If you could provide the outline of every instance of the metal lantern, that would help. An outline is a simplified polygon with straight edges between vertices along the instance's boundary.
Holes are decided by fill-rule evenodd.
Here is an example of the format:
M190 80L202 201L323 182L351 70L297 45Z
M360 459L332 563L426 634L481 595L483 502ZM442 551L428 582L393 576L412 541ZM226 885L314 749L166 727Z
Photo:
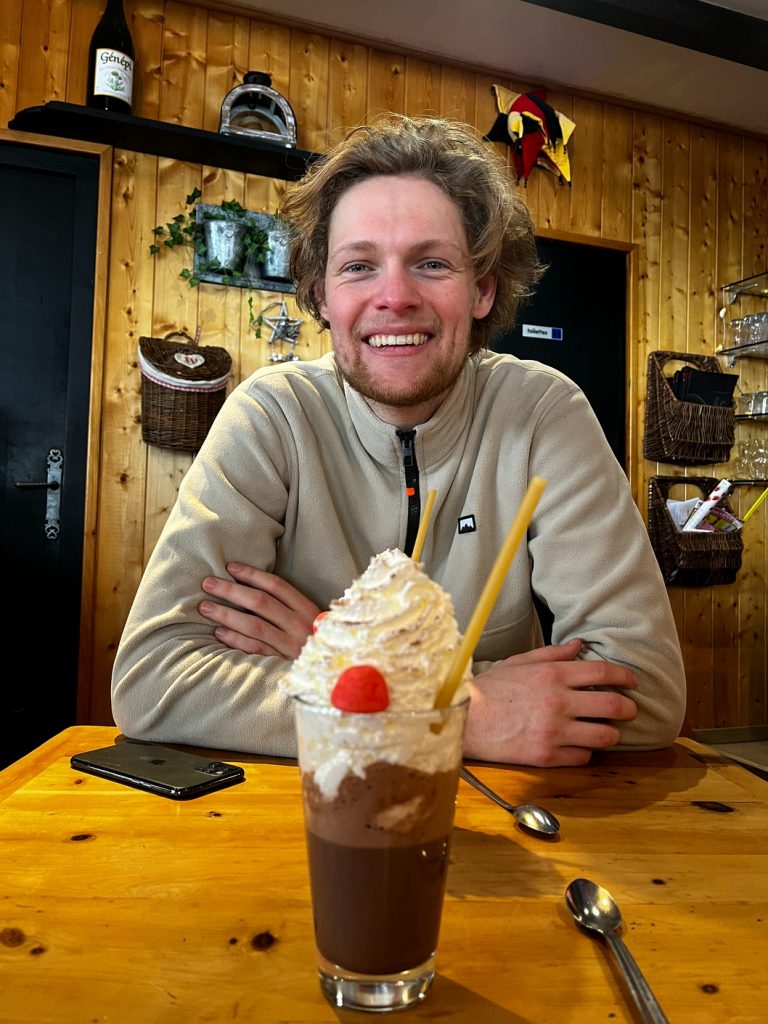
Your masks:
M228 93L222 105L219 132L223 134L234 134L276 143L291 148L296 148L296 121L294 112L285 97L271 87L271 76L265 72L248 71L245 75L243 84L236 87Z

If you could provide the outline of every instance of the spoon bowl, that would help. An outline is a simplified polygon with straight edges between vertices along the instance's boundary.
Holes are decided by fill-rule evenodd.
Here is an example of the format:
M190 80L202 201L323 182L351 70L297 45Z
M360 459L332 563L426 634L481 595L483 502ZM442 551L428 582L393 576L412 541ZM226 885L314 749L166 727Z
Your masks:
M578 877L568 885L565 895L565 901L576 922L583 928L598 934L606 940L622 971L645 1024L668 1024L668 1021L636 962L617 932L623 920L618 906L607 889L588 879Z
M505 800L473 774L470 770L463 766L460 771L460 777L512 815L525 830L541 838L550 838L558 834L560 830L560 824L555 815L543 808L532 804L513 805Z
M566 889L565 900L576 922L584 928L598 933L605 937L619 928L622 922L621 914L618 906L606 889L594 882L583 878L576 878Z

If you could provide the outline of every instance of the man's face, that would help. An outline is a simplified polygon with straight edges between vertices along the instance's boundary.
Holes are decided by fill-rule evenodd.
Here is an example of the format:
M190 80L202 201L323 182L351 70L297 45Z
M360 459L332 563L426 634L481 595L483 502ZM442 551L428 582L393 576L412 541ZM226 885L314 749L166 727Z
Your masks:
M495 279L492 275L476 282L470 263L467 240L457 207L440 188L425 179L409 176L376 176L350 187L340 198L330 219L326 275L318 288L319 310L330 325L334 352L342 374L353 388L363 395L380 418L401 427L411 427L430 418L458 376L467 358L472 320L487 315L495 298Z

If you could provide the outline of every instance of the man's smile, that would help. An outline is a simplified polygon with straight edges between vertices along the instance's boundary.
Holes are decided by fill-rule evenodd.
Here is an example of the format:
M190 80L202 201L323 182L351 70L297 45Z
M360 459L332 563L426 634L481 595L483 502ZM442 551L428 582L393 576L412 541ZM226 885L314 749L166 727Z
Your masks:
M408 346L412 346L417 347L423 345L429 341L431 336L425 333L414 333L412 334L377 334L371 335L363 339L365 343L374 348Z

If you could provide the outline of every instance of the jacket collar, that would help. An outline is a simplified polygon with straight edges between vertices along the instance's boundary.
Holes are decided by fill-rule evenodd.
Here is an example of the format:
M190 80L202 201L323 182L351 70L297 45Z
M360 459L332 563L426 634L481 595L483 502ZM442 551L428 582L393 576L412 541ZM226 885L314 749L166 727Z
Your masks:
M468 360L453 387L430 420L416 427L416 456L420 469L438 466L456 452L458 445L470 422L474 401L477 368L475 356ZM402 459L402 448L394 426L379 419L362 396L344 380L343 387L352 425L362 445L376 462L387 468L399 470Z

